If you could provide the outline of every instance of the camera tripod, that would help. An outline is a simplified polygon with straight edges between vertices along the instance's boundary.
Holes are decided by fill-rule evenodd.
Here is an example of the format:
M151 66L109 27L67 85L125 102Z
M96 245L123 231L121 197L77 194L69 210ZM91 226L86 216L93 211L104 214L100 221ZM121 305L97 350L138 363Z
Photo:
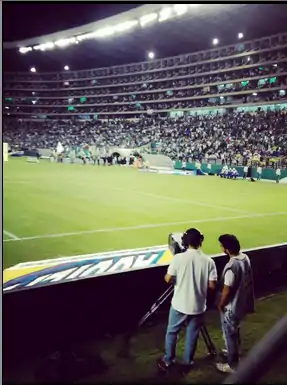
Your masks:
M136 329L140 328L146 321L151 316L155 313L158 309L172 294L174 290L174 288L171 284L168 288L157 300L151 307L149 311L141 318L138 324ZM209 357L213 357L217 355L217 352L215 346L212 341L205 325L203 324L200 329L200 332L208 351L208 355ZM131 338L131 334L129 334L125 336L125 345L123 349L120 353L121 356L126 356L127 354L128 347L130 338ZM177 340L179 341L181 337Z
M157 310L172 294L174 290L174 286L169 286L168 288L158 299L152 306L148 312L142 317L137 327L141 327L148 318L157 311ZM200 332L208 351L208 355L211 356L216 356L217 352L215 346L212 341L205 325L203 324L200 329Z

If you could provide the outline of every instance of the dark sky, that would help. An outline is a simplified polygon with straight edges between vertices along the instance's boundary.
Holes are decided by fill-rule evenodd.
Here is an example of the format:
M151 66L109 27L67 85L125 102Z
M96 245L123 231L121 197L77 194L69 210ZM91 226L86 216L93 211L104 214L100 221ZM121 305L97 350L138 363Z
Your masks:
M9 41L20 40L56 32L62 30L79 26L105 18L131 9L141 5L141 3L135 4L114 4L82 3L75 3L71 2L63 3L54 2L46 3L32 3L8 2L2 2L3 12L3 41Z
M65 65L69 65L71 70L79 70L140 62L147 60L147 52L154 51L157 58L172 56L208 49L212 47L212 37L219 37L221 46L236 43L238 32L243 32L246 40L253 39L278 33L286 32L287 20L286 4L254 4L211 4L201 4L197 11L192 11L183 16L164 23L157 23L145 29L139 28L127 33L104 39L90 39L77 45L72 45L63 49L48 50L44 52L33 51L23 55L16 49L3 49L3 62L5 71L28 71L32 66L36 67L38 72L62 71ZM55 0L48 3L26 3L3 2L3 38L4 42L27 39L79 26L127 11L144 3L131 4L59 3Z

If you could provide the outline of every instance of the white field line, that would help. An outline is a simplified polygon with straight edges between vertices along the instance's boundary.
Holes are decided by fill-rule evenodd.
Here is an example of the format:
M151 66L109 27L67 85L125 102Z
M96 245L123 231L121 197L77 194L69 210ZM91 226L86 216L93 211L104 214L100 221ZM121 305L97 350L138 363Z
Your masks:
M148 197L163 199L181 203L194 204L192 205L198 206L207 207L229 211L245 214L250 214L250 211L243 210L232 208L226 206L222 206L210 204L205 202L202 202L194 200L184 199L173 197L145 192L133 190L129 190L127 191L132 192L137 195L150 196ZM128 190L126 190L114 187L116 188L112 188L112 191L113 190L125 192Z
M4 243L9 242L23 241L41 239L46 239L73 236L88 234L101 233L115 232L120 231L129 231L133 230L154 228L175 226L187 224L191 225L195 223L201 223L222 221L226 221L239 219L243 219L272 216L285 215L287 214L287 212L275 212L271 213L253 214L237 216L229 217L217 217L195 220L197 219L192 219L188 221L173 222L169 222L153 224L146 224L134 226L97 229L87 230L76 232L61 233L53 234L39 235L24 237L16 239L9 239L3 240Z
M19 237L14 234L3 229L3 233L10 238L10 240L18 241L21 240Z

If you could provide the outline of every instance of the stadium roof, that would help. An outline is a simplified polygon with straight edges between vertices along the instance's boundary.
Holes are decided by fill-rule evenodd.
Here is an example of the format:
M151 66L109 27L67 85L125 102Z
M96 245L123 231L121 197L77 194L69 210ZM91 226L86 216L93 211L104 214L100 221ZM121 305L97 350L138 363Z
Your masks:
M45 51L33 51L23 55L18 52L19 47L35 45L66 38L91 32L112 25L124 23L129 20L136 19L169 6L171 4L146 4L120 14L75 28L21 41L4 43L4 68L11 71L28 71L31 66L35 66L39 72L44 71L62 71L64 65L68 65L73 70L116 65L147 60L146 53L151 50L155 52L156 58L170 56L212 48L212 39L217 36L222 46L235 43L239 32L244 33L244 40L248 40L287 31L287 19L286 4L196 4L185 14L160 23L156 22L143 28L139 27L122 33L98 39L89 39L65 48L57 48Z

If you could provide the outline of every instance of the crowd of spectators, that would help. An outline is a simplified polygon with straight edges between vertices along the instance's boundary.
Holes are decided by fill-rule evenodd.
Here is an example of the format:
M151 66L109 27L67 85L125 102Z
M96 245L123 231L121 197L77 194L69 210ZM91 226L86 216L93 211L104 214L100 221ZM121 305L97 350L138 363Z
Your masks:
M54 149L59 141L65 147L89 145L108 148L114 146L129 148L134 148L145 145L153 151L167 155L174 160L179 159L188 161L196 159L202 160L211 156L224 162L235 164L246 164L251 161L268 166L272 165L272 159L280 159L281 167L287 167L287 114L285 109L278 111L259 111L255 113L237 112L221 113L171 118L162 118L158 116L144 117L138 120L116 119L103 121L99 120L82 121L69 119L65 121L56 120L34 121L25 121L13 119L4 119L4 127L3 140L8 143L13 150L27 148L31 149L44 148Z
M160 70L156 72L148 72L136 75L115 75L108 77L101 77L79 80L75 81L71 80L66 80L62 82L58 81L47 81L29 82L28 80L18 81L13 81L6 77L5 80L5 89L13 89L15 90L30 89L52 90L73 88L94 87L123 85L133 83L145 84L151 82L155 82L166 81L173 78L192 78L199 75L204 76L207 82L210 75L218 73L224 78L225 73L234 73L235 79L241 74L237 72L244 66L245 74L249 75L248 71L250 68L252 76L256 76L256 74L261 74L260 71L266 71L266 75L275 71L273 65L284 61L287 56L287 49L274 52L266 53L256 56L246 56L235 59L223 59L220 61L212 63L200 64L194 66L184 67L167 70ZM259 70L259 66L263 68L263 70ZM266 65L268 69L264 69Z

